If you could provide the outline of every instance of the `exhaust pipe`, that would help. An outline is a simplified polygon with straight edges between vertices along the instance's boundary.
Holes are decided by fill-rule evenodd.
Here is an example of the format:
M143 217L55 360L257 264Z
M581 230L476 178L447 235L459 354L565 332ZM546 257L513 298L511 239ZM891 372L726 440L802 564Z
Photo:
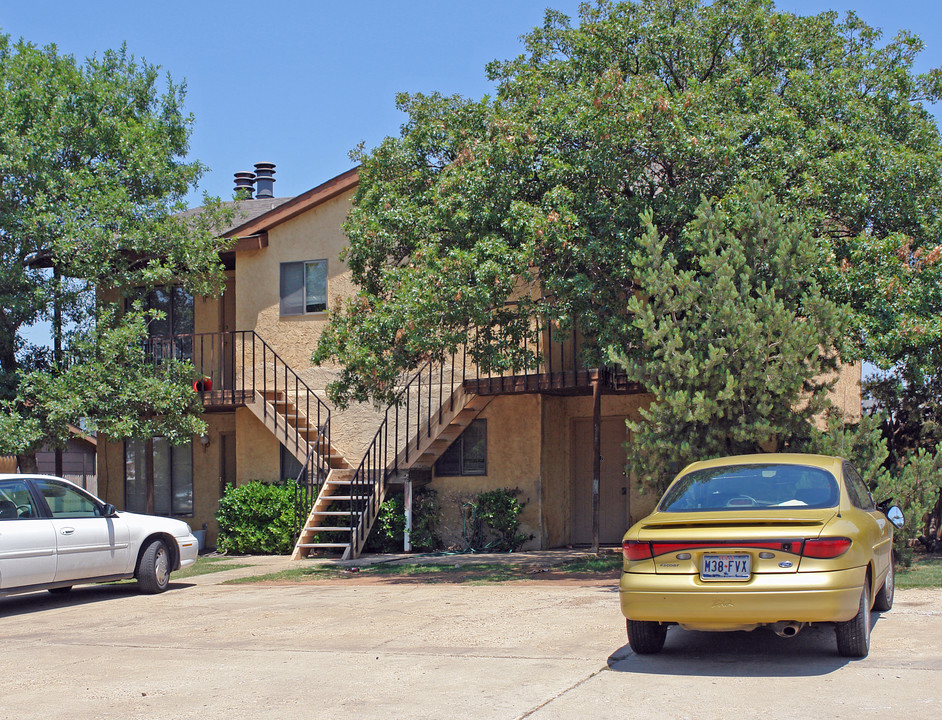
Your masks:
M807 624L790 621L781 621L772 625L771 628L775 633L781 637L794 637Z

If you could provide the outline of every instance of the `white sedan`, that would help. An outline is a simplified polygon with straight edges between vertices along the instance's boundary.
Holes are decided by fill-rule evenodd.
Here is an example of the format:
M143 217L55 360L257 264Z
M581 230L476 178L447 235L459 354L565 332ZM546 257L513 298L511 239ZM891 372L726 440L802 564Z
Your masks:
M0 474L0 596L33 591L67 592L73 585L136 578L143 593L159 593L167 589L171 571L194 564L198 554L198 543L185 521L116 511L113 505L105 503L79 487L63 479L48 476Z

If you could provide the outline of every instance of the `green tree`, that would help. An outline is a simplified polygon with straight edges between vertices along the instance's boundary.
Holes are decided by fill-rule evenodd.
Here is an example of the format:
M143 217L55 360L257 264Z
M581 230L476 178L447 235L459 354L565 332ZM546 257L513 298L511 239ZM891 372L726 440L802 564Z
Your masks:
M201 164L184 160L193 119L183 111L185 85L159 81L159 68L131 57L124 48L79 62L51 45L43 48L0 35L0 384L3 424L16 430L0 437L0 452L17 452L25 470L34 465L34 452L46 439L62 443L61 423L93 418L93 425L118 436L152 429L129 418L133 413L154 418L168 410L164 400L175 395L173 373L146 372L140 358L130 359L119 343L140 341L146 330L138 313L121 319L123 297L157 285L180 283L193 293L212 293L221 288L220 243L212 229L223 218L218 201L206 198L206 212L185 222L173 214L183 208L183 199L204 171ZM25 327L42 319L54 319L63 352L54 356L28 345L22 334ZM173 407L187 412L163 416L163 429L174 435L172 424L193 430L192 407L179 398ZM122 379L126 392L114 394L139 401L124 403L107 400L108 389L114 389L114 373L133 367ZM97 298L118 297L116 309L103 309ZM103 358L120 363L108 371L100 363ZM68 403L59 393L76 394Z
M647 214L647 229L630 261L633 272L644 292L629 299L628 310L638 335L637 350L615 354L630 376L655 396L655 403L641 411L643 422L628 422L633 435L628 458L641 480L662 490L675 472L693 460L724 455L803 448L811 442L814 418L829 407L827 393L837 379L838 351L843 343L849 314L842 307L825 297L813 274L819 246L802 224L785 222L781 206L752 189L742 210L731 217L704 200L686 231L688 266L685 270Z
M487 67L496 95L478 100L436 94L399 96L398 105L408 115L400 133L369 152L359 150L360 186L345 229L351 241L347 258L360 291L335 311L314 355L315 363L333 359L347 368L330 392L335 400L391 399L399 373L468 342L470 354L485 368L533 366L520 341L533 332L529 317L538 313L565 332L576 323L586 339L587 360L599 360L609 346L630 354L640 347L640 329L622 308L639 287L632 262L650 223L682 270L698 266L691 228L702 197L713 198L715 209L737 218L748 203L751 184L758 177L790 218L821 238L811 275L827 296L853 308L846 358L854 352L890 368L942 342L941 303L937 290L942 159L938 129L924 106L942 95L942 71L916 75L912 65L923 44L907 32L887 41L852 13L840 21L834 12L806 18L776 11L768 0L643 0L617 3L601 1L583 6L579 25L550 10L543 26L527 34L522 55ZM894 292L893 278L906 278L909 292Z

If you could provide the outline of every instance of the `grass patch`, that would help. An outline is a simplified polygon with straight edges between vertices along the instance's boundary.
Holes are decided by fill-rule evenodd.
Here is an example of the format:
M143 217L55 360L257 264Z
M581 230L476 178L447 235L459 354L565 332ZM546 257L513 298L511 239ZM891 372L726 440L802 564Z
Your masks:
M916 588L937 588L942 587L942 556L917 556L909 568L897 567L896 581L897 587L905 589Z
M311 567L291 569L257 576L229 580L224 584L240 584L266 582L299 583L321 580L332 580L355 577L371 577L391 582L402 581L426 583L447 583L485 584L538 579L551 577L557 579L566 575L592 576L605 577L621 569L622 560L619 554L599 557L588 557L554 566L542 567L507 565L499 563L458 564L446 562L418 563L401 562L366 565L355 570L333 565L319 565Z
M212 573L225 571L239 568L250 567L250 565L245 563L223 563L220 561L232 559L225 556L202 556L197 558L196 562L192 565L175 571L171 574L171 579L175 581L191 577Z
M557 572L572 573L606 573L614 571L620 571L623 566L623 558L621 553L598 556L589 556L585 558L565 563L552 570Z

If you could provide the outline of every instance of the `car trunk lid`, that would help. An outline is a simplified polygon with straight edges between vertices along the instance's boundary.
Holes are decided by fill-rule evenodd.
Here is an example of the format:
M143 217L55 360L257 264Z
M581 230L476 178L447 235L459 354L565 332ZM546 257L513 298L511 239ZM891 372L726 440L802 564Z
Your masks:
M649 544L656 572L660 574L700 574L704 580L718 569L723 579L746 580L753 574L797 572L804 539L819 537L824 526L837 512L835 507L794 513L773 513L766 511L743 511L732 516L728 513L657 513L649 517L638 533L638 541Z

